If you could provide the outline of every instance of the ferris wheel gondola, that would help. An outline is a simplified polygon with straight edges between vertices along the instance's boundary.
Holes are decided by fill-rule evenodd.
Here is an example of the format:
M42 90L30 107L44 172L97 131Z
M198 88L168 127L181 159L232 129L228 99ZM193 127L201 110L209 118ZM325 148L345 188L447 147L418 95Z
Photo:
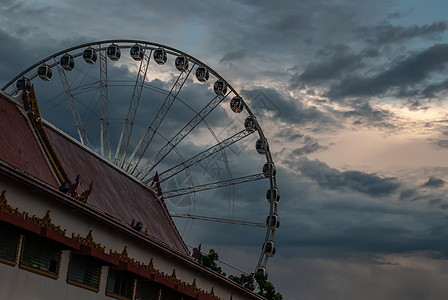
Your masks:
M60 59L60 64L63 69L67 71L71 71L74 67L75 66L74 59L71 55L67 54L64 54Z

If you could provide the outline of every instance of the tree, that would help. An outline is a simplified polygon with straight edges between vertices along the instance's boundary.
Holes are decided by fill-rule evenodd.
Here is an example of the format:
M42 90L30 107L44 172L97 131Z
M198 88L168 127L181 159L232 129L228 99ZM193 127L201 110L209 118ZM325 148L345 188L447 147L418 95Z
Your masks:
M259 289L258 294L264 297L268 300L282 300L283 296L278 292L275 291L274 285L265 278L262 273L256 273L254 274L242 274L239 276L230 275L228 278L240 284L244 287L252 291L256 290L255 289L255 281L257 282ZM219 256L214 249L210 249L208 254L202 254L198 248L193 249L194 256L199 264L212 270L226 277L226 273L222 271L221 267L217 266L217 261L219 260Z
M259 291L258 294L264 297L268 300L281 300L284 298L283 297L280 293L275 291L275 287L274 286L271 282L267 281L263 274L259 273L255 273L255 278L257 282L259 287Z
M222 271L221 267L218 266L216 262L220 259L219 258L218 252L217 254L214 249L210 249L208 254L203 254L199 252L197 256L197 262L205 267L209 268L214 271L226 277L226 273ZM195 248L194 247L193 252L197 251L199 250Z
M268 300L282 300L283 296L278 292L275 291L275 287L271 282L267 281L263 274L259 273L249 274L248 275L242 274L239 276L230 275L228 278L238 283L244 287L250 289L248 290L255 291L255 280L258 285L259 289L258 294L264 297Z
M255 280L253 274L247 274L249 275L243 274L242 273L240 277L232 275L229 276L229 280L230 279L238 283L244 287L252 291L256 290L255 289Z

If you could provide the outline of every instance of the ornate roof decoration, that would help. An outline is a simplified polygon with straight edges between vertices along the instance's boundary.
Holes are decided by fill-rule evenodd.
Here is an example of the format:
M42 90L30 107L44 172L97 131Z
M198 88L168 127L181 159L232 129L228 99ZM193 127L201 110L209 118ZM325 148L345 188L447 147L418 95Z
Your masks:
M172 283L176 286L180 286L184 288L192 291L196 293L210 298L210 299L221 300L221 298L215 295L213 286L210 292L205 291L196 286L196 279L194 279L192 285L179 279L178 279L174 268L171 276L159 270L154 267L153 259L151 258L149 265L136 261L128 256L127 247L126 245L124 249L121 254L120 252L110 250L110 255L116 257L120 260L124 262L128 263L138 268L151 273L168 281Z
M46 214L43 218L39 218L34 215L30 218L27 213L26 216L26 220L30 222L34 223L42 227L43 228L49 229L60 234L61 235L65 236L66 230L67 229L62 230L60 226L57 226L51 222L50 211L49 209Z
M85 238L82 237L78 234L76 237L74 233L72 233L72 239L76 240L77 241L83 245L96 249L97 249L104 253L105 251L105 246L101 246L101 244L99 243L94 242L92 232L92 230L90 230L88 234Z
M42 219L34 215L30 217L27 212L20 212L18 208L13 209L8 203L6 197L6 191L3 191L0 198L0 210L15 216L26 221L36 224L43 228L49 229L63 236L66 234L66 229L63 229L59 226L53 225L50 215L50 210L48 210L46 214Z
M25 212L21 213L18 208L13 209L8 203L6 197L6 191L3 191L0 197L0 211L3 211L20 218L23 219L25 219Z
M28 115L44 150L57 176L61 183L66 182L70 184L71 182L61 164L54 150L44 129L41 118L37 103L36 95L34 90L34 86L31 86L29 93L23 92L23 100L29 104L30 110L28 111Z
M79 195L77 194L79 193L75 192L74 197L76 199L82 202L83 203L87 203L88 198L90 195L91 194L94 182L95 181L91 181L89 185L88 189L87 189Z

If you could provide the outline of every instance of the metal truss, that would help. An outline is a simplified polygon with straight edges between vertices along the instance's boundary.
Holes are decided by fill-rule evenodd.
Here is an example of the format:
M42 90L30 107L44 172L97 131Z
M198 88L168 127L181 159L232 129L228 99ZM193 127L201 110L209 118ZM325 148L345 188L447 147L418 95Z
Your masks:
M254 132L250 132L243 130L209 148L189 159L158 174L161 182L166 180L188 168L198 163L208 157L222 150L227 147L248 136Z
M148 147L161 124L171 107L189 76L194 67L194 63L187 72L180 72L178 77L155 117L139 142L132 153L127 162L125 168L130 173L134 172L141 160ZM138 157L135 163L131 162L136 155Z
M253 226L260 227L266 227L266 224L258 222L248 221L239 220L223 218L211 217L196 215L188 214L184 214L172 212L170 212L170 216L173 217L180 218L184 218L200 220L216 222L227 223L239 225Z
M130 103L129 108L118 144L115 155L114 159L114 163L121 167L123 167L125 160L126 155L129 144L131 138L135 117L143 88L146 77L147 72L152 51L147 55L145 50L143 59L140 64L139 71L137 75L136 81ZM125 147L121 159L118 158L123 140L125 140Z
M206 184L187 187L174 190L167 191L163 193L163 198L166 199L192 193L208 190L239 184L267 178L261 173L257 174L234 178L229 179Z
M217 95L186 125L166 144L150 159L136 172L132 174L145 183L150 182L146 178L150 173L171 151L177 144L181 142L183 138L189 134L200 122L230 94L229 91L225 96L221 95Z
M106 157L111 161L110 135L109 128L109 114L108 109L109 105L108 100L108 88L107 65L107 57L103 51L100 51L100 58L99 62L100 70L100 83L99 81L100 89L100 99L101 113L100 136L100 152L102 157ZM104 148L106 145L107 151L107 156L105 154Z
M77 107L76 102L73 96L70 85L67 78L65 71L55 59L54 60L63 88L65 92L66 98L72 112L75 123L80 140L80 142L90 148L90 146L85 128L84 126Z

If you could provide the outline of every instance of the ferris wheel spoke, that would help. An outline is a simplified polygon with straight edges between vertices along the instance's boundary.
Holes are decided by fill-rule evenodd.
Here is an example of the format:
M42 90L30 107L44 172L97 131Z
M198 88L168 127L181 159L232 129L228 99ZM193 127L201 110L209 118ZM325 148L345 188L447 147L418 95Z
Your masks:
M68 103L69 103L75 123L80 140L80 142L90 148L90 146L84 126L77 107L76 102L72 93L71 88L66 75L65 71L54 58L55 63L66 97Z
M170 216L172 217L179 218L195 219L199 220L215 222L227 223L240 225L251 226L262 227L266 227L266 224L258 222L240 220L224 218L212 217L199 215L170 212Z
M164 192L163 195L164 199L166 199L188 194L219 188L249 182L264 179L266 178L263 173L258 174L250 175L247 176L229 179L227 180L219 181L206 184L177 189Z
M207 149L187 160L160 173L159 172L159 177L160 183L183 171L216 153L237 142L240 140L245 138L253 133L253 131L242 130L234 135ZM151 180L147 180L148 183Z
M145 132L143 136L137 145L127 161L125 169L132 173L136 168L142 159L144 154L148 148L154 136L169 110L176 99L183 86L188 78L195 65L193 64L190 69L186 72L181 72L159 110L151 123ZM138 157L135 163L132 164L132 160L136 156Z
M205 117L225 99L231 92L228 92L226 95L218 94L186 125L166 144L151 158L134 174L136 177L143 181L158 164L170 153L173 148L199 124L203 121Z
M87 93L91 91L96 90L98 89L98 85L99 81L95 81L81 86L75 87L77 88L72 88L72 95L75 96L81 95L85 93Z
M141 96L149 65L150 57L151 59L152 49L149 55L147 55L145 50L143 57L141 61L134 88L130 103L129 108L118 144L115 155L114 159L114 163L121 167L123 167L127 151L131 137L136 113ZM125 147L121 159L119 159L120 150L123 139L125 142Z
M100 53L100 64L99 62L100 70L100 104L101 108L100 139L100 153L102 157L105 157L105 153L104 149L105 145L107 149L107 157L110 161L111 157L110 141L109 126L109 113L108 109L109 105L108 100L108 87L107 64L107 57L102 50Z

